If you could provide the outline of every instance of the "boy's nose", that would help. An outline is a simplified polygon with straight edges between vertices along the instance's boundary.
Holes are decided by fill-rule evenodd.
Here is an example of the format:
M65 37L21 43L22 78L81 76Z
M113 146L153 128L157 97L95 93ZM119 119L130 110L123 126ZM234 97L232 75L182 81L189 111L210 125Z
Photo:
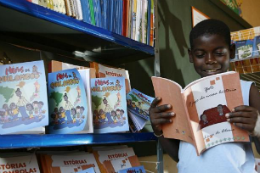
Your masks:
M213 64L217 63L216 59L215 58L212 54L208 54L206 57L206 64Z

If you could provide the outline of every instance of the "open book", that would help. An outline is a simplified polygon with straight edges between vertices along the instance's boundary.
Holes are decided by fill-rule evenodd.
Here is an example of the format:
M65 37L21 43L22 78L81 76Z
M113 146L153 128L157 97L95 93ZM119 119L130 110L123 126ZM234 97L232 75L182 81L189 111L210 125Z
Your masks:
M165 104L172 104L172 110L176 115L173 119L173 123L169 124L163 126L163 134L165 138L172 138L182 140L190 143L194 145L199 155L207 149L219 144L229 142L245 142L249 141L248 133L229 123L226 119L225 114L232 111L237 106L243 105L243 101L239 76L239 74L235 72L228 72L219 74L202 78L195 81L186 86L184 89L177 83L170 80L158 77L152 77L153 87L154 85L155 95L162 98L160 105Z

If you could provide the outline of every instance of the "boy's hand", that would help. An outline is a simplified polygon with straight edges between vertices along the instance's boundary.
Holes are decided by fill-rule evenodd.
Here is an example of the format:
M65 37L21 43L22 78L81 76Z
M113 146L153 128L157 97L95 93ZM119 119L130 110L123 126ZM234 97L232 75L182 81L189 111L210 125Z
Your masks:
M251 134L253 134L255 129L256 124L259 114L258 110L252 107L243 105L235 108L234 109L231 113L226 114L227 120L228 121L231 123L232 123L238 127L242 128L242 129L246 130Z
M154 133L157 135L163 134L162 133L162 125L165 124L170 123L172 122L171 118L175 115L173 112L165 112L171 109L171 105L168 104L157 106L161 100L161 98L157 97L153 100L153 101L151 105L149 110L150 118L150 119Z

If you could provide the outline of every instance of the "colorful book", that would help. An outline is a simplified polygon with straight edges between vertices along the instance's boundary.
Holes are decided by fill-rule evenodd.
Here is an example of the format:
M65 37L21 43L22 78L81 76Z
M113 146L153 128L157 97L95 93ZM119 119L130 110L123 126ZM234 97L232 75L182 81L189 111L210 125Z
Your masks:
M83 82L79 73L76 69L70 69L51 73L48 74L48 92L50 117L50 123L48 127L49 133L56 133L60 134L73 133L82 133L87 125L87 119L88 107L86 94L85 89Z
M108 162L113 160L117 160L122 159L120 160L126 159L130 157L135 156L135 154L133 148L121 148L117 149L110 150L98 151L93 151L93 154L96 160L99 167L100 172L103 173L112 173L108 171L106 167L106 166L111 165L112 162L108 163Z
M97 133L121 132L129 131L127 112L126 103L125 80L125 78L121 77L109 77L105 78L99 78L91 79L91 86L92 104L94 124L94 131Z
M89 172L94 170L94 173L100 173L100 171L97 163L93 154L91 153L85 153L81 152L83 153L68 154L70 155L63 154L59 155L45 154L41 154L39 158L41 163L42 172L65 173L78 173L82 171L86 171L84 173Z
M25 156L11 157L0 157L0 166L1 164L0 172L5 173L9 173L24 172L28 173L31 172L36 173L40 173L39 166L37 162L37 158L36 158L35 154L29 154Z
M173 119L173 123L165 125L162 127L164 138L172 138L182 140L193 144L196 149L198 155L210 148L223 143L232 142L249 142L249 136L247 132L228 122L224 114L231 112L234 108L243 104L240 80L238 73L230 71L225 73L210 76L199 79L191 83L182 89L180 85L173 81L158 77L152 77L153 87L154 85L155 95L162 98L160 105L167 104L172 104L172 110L176 115Z
M90 87L91 89L91 78L95 78L95 69L91 68L89 69L78 70L80 74L85 87L85 91L87 95L88 108L87 123L88 124L85 128L84 131L87 133L92 133L94 132L93 121L93 116L92 105L91 92Z
M146 173L145 168L144 170L144 166L136 166L138 167L133 167L125 169L120 170L118 173Z
M95 69L96 71L96 76L97 78L112 77L123 77L125 78L126 88L126 93L128 93L131 89L130 80L128 70L127 70L120 68L113 67L101 64L95 62L91 62L90 65L90 67Z
M44 126L48 125L49 118L48 117L48 105L47 98L46 79L45 74L44 65L43 61L32 61L34 62L19 63L15 64L3 65L0 66L0 134L15 133L35 128L41 128Z

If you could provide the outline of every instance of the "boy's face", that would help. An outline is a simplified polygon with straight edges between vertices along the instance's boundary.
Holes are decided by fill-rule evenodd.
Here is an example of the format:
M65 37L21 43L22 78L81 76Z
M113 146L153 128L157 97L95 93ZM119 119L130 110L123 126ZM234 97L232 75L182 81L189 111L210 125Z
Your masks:
M216 34L210 35L212 34L207 34L199 37L193 40L193 44L194 46L192 50L189 50L189 54L190 62L194 64L194 67L197 73L202 77L208 76L225 72L227 71L229 67L229 63L230 59L234 58L235 54L235 46L233 45L229 46L226 42L223 36L221 36Z

